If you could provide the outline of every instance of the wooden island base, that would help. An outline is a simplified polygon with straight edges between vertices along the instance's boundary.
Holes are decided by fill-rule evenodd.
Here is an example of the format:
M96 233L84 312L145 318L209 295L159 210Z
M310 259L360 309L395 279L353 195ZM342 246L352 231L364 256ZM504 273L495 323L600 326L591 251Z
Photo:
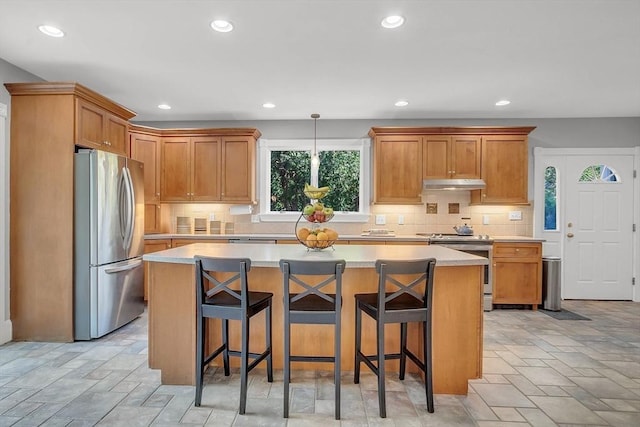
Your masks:
M468 380L482 377L483 334L482 309L482 265L437 266L435 274L433 325L433 352L434 392L444 394L467 394ZM194 385L195 373L195 302L194 265L151 261L149 265L149 367L161 370L162 384ZM377 276L373 268L347 268L343 277L342 371L351 371L354 366L354 293L377 292ZM282 275L277 267L253 267L249 274L250 288L273 292L273 363L275 369L281 369L283 362L283 306ZM292 325L292 354L333 355L333 327L321 325ZM265 339L264 313L251 319L251 351L263 351ZM366 354L375 354L375 322L363 315L363 348ZM397 351L399 344L399 325L388 325L385 334L387 351ZM421 328L413 324L409 332L409 346L419 354L422 343ZM333 369L333 363L292 363L292 369ZM239 349L239 322L230 322L231 347ZM218 342L219 322L210 328L212 342ZM389 361L387 367L389 371L398 371L398 361ZM410 360L407 368L418 371ZM238 362L238 358L231 358L232 364ZM363 367L363 373L369 368Z

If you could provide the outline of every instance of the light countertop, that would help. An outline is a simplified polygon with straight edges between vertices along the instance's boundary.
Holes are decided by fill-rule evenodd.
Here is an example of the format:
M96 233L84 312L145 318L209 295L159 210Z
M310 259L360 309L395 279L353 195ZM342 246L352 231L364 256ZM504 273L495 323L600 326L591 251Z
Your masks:
M278 234L181 234L163 233L161 234L149 234L145 235L145 240L170 239L191 239L196 240L200 239L211 240L227 240L231 239L250 240L296 240L295 235L282 233ZM340 234L340 240L383 241L428 242L428 236L420 236L408 234L391 236L385 235L369 235L365 236L361 235L344 235ZM496 242L543 242L545 239L525 236L490 236Z
M167 263L192 264L196 255L216 257L239 258L245 257L251 259L253 267L279 267L279 259L316 260L330 260L345 259L348 268L373 268L377 259L404 260L408 259L435 258L438 266L488 265L488 259L439 246L419 245L339 245L320 251L307 250L303 245L254 244L231 245L224 243L195 243L188 245L147 254L142 257L144 261Z

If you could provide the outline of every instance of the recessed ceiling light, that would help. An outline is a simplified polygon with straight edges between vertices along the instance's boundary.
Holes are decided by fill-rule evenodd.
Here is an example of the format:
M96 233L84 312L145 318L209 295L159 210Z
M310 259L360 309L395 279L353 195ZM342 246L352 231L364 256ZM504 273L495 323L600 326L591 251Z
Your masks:
M510 101L508 100L500 100L495 103L496 106L505 106L510 104Z
M396 15L392 15L394 16L389 16L383 19L381 22L382 27L390 29L396 28L401 26L404 22L404 18L402 16Z
M276 106L274 103L268 102L261 105L265 108L270 109L277 107Z
M170 110L171 108L171 106L167 104L159 104L158 107L160 109L166 110Z
M409 103L408 101L404 100L400 100L393 104L397 107L404 107L408 105Z
M38 28L42 33L51 37L55 37L57 38L64 37L64 32L58 28L53 26L47 25L40 25Z
M215 20L210 23L212 29L218 32L222 32L224 33L229 32L233 30L233 25L231 22L224 20Z

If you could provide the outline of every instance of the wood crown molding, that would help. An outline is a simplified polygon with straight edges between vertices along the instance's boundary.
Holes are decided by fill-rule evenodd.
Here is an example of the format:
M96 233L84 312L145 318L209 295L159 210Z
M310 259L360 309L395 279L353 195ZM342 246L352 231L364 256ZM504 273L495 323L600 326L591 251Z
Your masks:
M130 124L129 131L132 133L140 133L160 137L183 136L249 136L255 138L256 140L261 137L261 132L255 128L169 128L163 129L150 127L134 124Z
M76 82L31 82L27 83L5 83L4 85L12 96L47 95L73 95L81 98L93 103L102 108L128 121L137 114L133 111L80 84Z
M368 134L372 138L377 136L392 135L445 135L527 135L535 129L535 126L527 127L510 127L506 126L502 127L490 126L468 126L466 127L372 127Z

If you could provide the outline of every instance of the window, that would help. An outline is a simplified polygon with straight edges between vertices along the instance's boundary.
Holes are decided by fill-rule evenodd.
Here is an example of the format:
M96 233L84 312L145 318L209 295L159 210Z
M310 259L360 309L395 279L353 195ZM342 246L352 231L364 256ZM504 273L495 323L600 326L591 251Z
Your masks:
M545 169L545 194L544 217L544 231L556 230L558 229L557 224L557 172L555 167L550 166Z
M579 179L579 182L598 183L605 183L620 182L618 174L611 168L605 165L591 165L584 169Z
M310 202L303 193L304 183L311 183L311 169L310 164L313 141L305 140L261 140L259 145L260 155L260 220L265 221L296 221L303 207ZM356 140L317 140L317 146L320 162L318 173L318 187L328 186L332 189L323 200L324 205L334 209L335 215L332 221L345 222L364 222L368 221L369 197L369 177L370 139L358 139Z

